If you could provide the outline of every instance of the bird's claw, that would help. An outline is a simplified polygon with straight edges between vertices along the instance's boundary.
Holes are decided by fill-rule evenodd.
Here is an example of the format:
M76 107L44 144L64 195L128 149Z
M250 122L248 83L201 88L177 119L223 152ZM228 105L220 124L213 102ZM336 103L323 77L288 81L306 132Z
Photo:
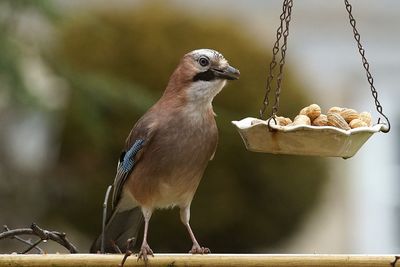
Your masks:
M149 246L148 244L143 244L145 245L142 245L140 250L138 254L138 262L141 258L142 259L146 262L148 261L148 255L150 255L154 257L153 251L152 250Z
M192 248L189 252L189 253L194 254L207 254L211 253L210 249L205 247L202 247L197 244L198 245L193 245Z

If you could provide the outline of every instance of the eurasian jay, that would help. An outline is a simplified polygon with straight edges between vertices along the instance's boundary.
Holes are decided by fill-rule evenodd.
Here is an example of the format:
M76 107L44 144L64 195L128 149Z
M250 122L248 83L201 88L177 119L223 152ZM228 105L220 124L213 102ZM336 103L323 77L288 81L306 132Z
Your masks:
M149 221L155 209L168 208L176 206L180 207L180 219L187 229L193 244L190 253L209 253L210 249L200 246L189 224L191 202L208 163L213 157L217 147L218 135L212 104L213 99L222 89L225 85L227 80L235 80L239 78L240 72L229 65L227 60L219 52L208 49L199 49L188 53L184 56L170 78L167 86L161 98L136 122L127 139L117 167L117 173L115 178L112 202L113 211L107 221L105 229L105 252L115 252L112 242L121 248L125 247L128 238L136 237L144 217L144 237L138 257L147 260L147 255L154 255L147 242ZM96 252L100 250L101 236L92 245L91 252Z

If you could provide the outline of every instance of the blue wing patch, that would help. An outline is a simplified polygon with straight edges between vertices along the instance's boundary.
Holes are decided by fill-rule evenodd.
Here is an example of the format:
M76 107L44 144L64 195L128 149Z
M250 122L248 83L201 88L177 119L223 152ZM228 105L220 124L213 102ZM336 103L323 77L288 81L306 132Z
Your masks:
M131 171L134 166L135 162L134 158L137 153L142 147L144 143L144 140L140 139L138 139L126 153L122 154L120 160L120 167L123 172L127 172Z

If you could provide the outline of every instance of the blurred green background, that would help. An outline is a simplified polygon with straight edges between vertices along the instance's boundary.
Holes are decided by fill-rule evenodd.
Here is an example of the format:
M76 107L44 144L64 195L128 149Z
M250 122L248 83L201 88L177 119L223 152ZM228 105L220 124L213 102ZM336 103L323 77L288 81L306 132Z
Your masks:
M0 223L13 228L27 226L34 221L44 228L65 231L82 252L87 251L92 240L100 232L103 195L107 186L113 181L117 160L125 139L134 123L161 95L170 75L184 54L197 48L211 48L221 52L241 73L240 81L229 83L215 100L214 104L220 139L216 155L209 165L193 202L191 224L201 244L208 246L212 252L255 252L266 251L291 236L315 204L327 175L326 162L318 158L258 154L246 151L239 135L230 122L249 116L257 117L261 106L274 37L270 36L270 46L264 47L241 25L233 19L205 14L195 16L165 2L144 1L137 5L122 9L96 8L79 13L66 14L50 1L2 0L0 4L0 124L0 161ZM155 252L186 252L192 246L176 210L163 210L155 213L150 224L149 243ZM292 117L304 106L311 101L293 68L287 66L284 78L280 114ZM34 18L30 28L22 28L22 22L26 14ZM9 251L15 250L15 243L0 242L0 248Z

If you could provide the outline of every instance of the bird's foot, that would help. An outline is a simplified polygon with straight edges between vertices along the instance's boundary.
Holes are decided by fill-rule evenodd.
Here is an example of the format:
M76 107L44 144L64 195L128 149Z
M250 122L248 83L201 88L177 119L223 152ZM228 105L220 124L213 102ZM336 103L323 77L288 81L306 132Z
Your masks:
M205 247L202 247L198 244L193 244L192 248L189 252L189 253L194 254L207 254L211 253L210 249Z
M152 250L149 246L148 244L143 244L141 247L141 248L138 254L138 260L143 259L146 263L148 260L148 255L150 255L154 257L153 251Z
M126 251L123 258L121 262L118 266L121 267L123 267L128 257L132 255L132 251L130 250L130 246L131 248L133 241L134 243L135 238L129 238L127 241L127 246ZM116 245L114 241L113 240L113 245L115 250L120 253L122 253L118 246Z

